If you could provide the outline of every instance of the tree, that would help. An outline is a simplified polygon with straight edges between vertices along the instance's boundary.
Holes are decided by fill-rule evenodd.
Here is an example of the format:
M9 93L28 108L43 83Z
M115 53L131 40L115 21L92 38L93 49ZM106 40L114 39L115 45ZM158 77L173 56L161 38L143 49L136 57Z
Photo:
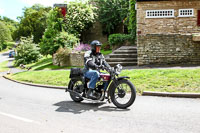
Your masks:
M73 34L78 37L80 37L81 33L85 30L91 27L94 22L97 15L94 11L95 11L96 8L91 5L92 4L85 3L78 1L80 2L71 2L68 4L66 18L66 24L65 28L68 33Z
M15 38L19 38L18 39L23 36L23 37L27 37L33 35L34 39L33 37L35 43L39 43L41 39L47 25L46 21L48 12L52 8L50 7L43 7L42 5L36 4L29 8L24 8L24 15L21 17L19 17L20 23L18 28L15 34L16 35Z
M0 21L4 22L4 23L8 28L10 31L12 37L14 40L14 33L16 30L18 26L18 22L15 21L7 17L3 16L4 17L0 17Z
M48 14L47 18L47 22L48 24L46 29L45 30L44 35L43 35L40 43L41 53L44 55L49 55L47 54L53 55L57 49L55 49L54 44L54 39L58 33L62 31L63 20L62 15L58 9L59 8L55 8L51 10L50 11Z
M127 0L91 0L93 1L97 4L98 10L98 18L103 27L102 28L104 33L109 35L110 34L114 33L120 23L126 23L123 21L126 21L128 13L129 7L129 1Z
M6 47L6 45L4 43L7 41L11 41L12 40L11 35L9 28L5 25L5 23L0 21L0 51Z
M47 54L53 55L59 48L60 47L66 47L71 48L76 44L78 43L79 39L78 39L73 35L66 32L65 32L64 28L65 24L64 25L63 17L59 8L54 8L49 12L47 20L48 25L43 36L40 44L41 52L44 55L49 55Z

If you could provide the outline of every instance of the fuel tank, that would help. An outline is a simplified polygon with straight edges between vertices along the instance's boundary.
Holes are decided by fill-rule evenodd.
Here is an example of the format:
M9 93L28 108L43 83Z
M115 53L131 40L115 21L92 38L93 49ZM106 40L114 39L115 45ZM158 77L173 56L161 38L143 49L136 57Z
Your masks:
M110 74L100 73L100 78L104 81L109 81L111 78Z

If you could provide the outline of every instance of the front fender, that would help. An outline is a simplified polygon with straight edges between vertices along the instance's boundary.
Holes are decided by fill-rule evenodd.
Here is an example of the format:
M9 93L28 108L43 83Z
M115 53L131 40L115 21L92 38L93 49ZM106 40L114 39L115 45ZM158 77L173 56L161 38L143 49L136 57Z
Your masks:
M118 76L117 81L124 79L130 79L130 77L126 76L121 76L123 77L119 77Z

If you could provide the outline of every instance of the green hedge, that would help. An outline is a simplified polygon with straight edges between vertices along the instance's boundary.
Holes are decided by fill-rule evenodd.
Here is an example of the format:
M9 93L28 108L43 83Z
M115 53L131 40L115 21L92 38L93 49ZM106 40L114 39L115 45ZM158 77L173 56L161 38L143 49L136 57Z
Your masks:
M129 34L111 34L108 39L109 45L113 46L116 45L122 45L127 41L131 42L133 45L134 43L133 39L134 41L133 35Z

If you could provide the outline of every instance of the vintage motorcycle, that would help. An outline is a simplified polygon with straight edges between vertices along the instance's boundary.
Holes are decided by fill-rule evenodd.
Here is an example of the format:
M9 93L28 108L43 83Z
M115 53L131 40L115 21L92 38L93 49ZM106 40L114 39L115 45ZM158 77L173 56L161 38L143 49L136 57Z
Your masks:
M124 109L130 106L134 103L136 96L136 90L133 84L129 81L130 77L125 76L121 77L119 77L119 75L122 69L122 67L119 63L117 66L105 70L109 73L104 73L100 72L100 76L98 81L94 90L95 95L97 99L92 101L104 101L106 98L110 104L111 100L116 107L123 109ZM70 75L70 79L71 79L65 92L69 92L71 97L73 101L77 102L81 102L85 99L90 100L92 99L88 99L86 94L88 90L87 83L91 80L83 76L82 69L80 68L71 68ZM99 71L103 69L104 71L104 66L99 67Z

